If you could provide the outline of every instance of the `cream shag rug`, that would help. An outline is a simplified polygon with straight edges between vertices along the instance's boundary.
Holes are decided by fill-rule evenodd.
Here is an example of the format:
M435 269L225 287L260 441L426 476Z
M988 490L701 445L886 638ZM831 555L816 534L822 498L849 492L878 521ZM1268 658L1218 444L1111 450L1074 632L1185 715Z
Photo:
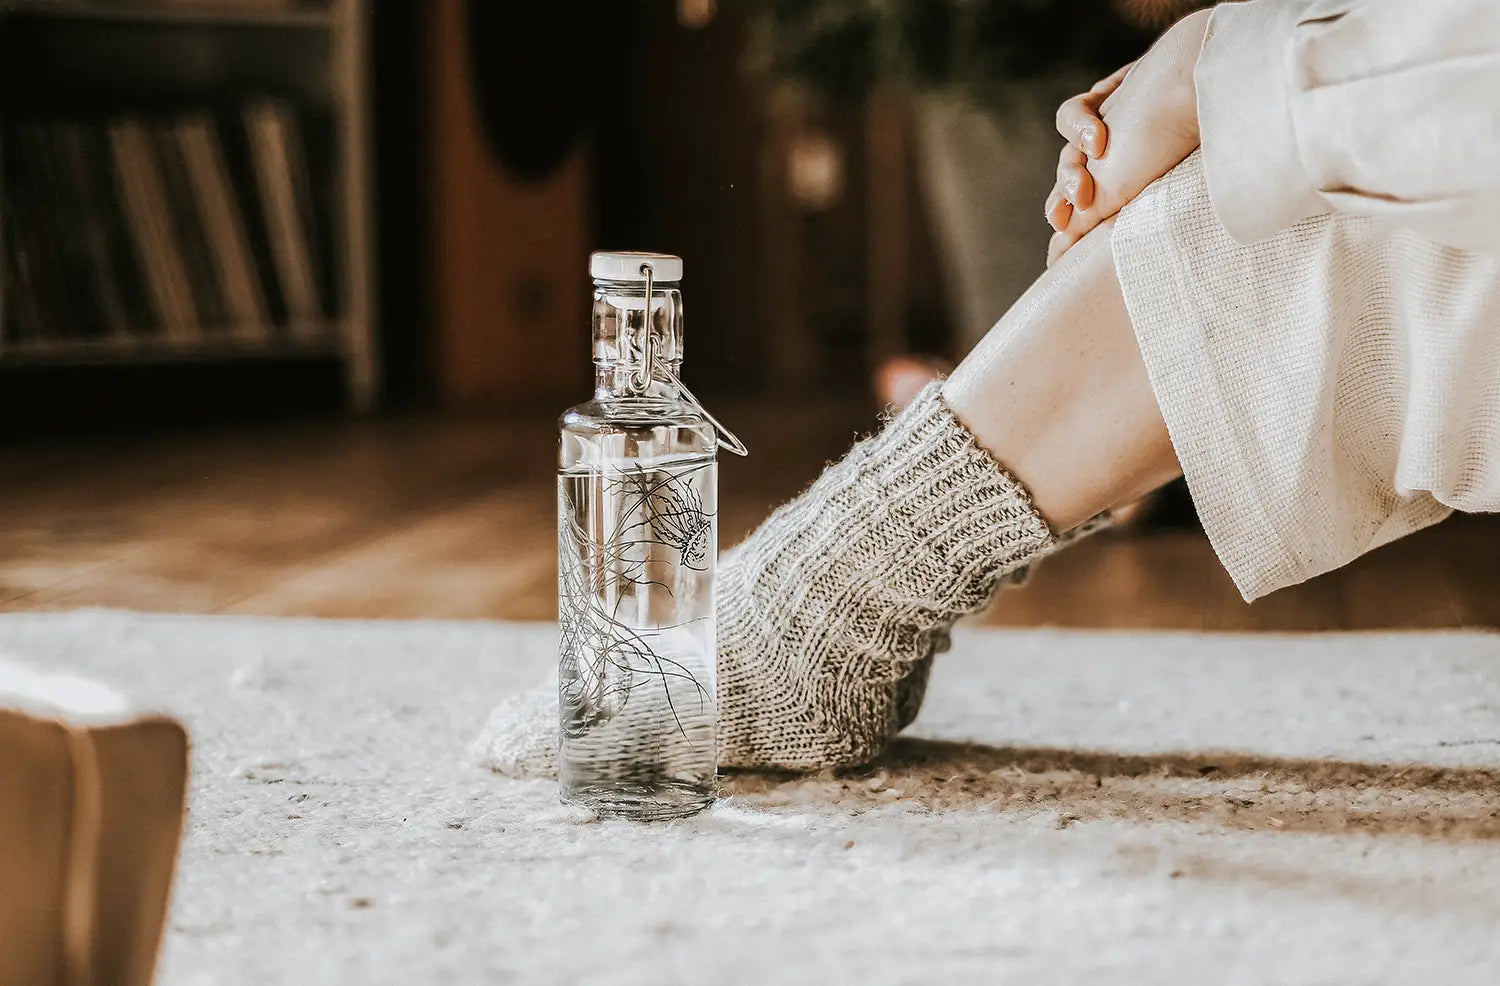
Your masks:
M496 698L541 679L554 656L551 626L486 623L334 622L150 616L95 611L0 617L0 651L93 674L184 716L194 741L191 813L160 980L164 984L578 983L582 984L897 983L1497 983L1500 968L1500 634L1268 636L968 631L939 663L923 718L883 765L845 777L728 779L717 807L686 823L597 822L558 804L552 783L506 781L471 764L467 749Z

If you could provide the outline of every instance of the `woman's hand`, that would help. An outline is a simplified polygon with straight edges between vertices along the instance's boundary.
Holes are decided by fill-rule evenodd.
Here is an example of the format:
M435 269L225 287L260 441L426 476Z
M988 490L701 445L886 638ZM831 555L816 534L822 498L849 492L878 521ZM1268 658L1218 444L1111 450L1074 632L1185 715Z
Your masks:
M1116 91L1134 64L1133 61L1099 82L1086 92L1072 97L1059 106L1056 116L1056 127L1068 142L1060 155L1056 184L1047 199L1044 209L1047 220L1058 232L1066 227L1074 209L1089 209L1094 199L1094 180L1085 167L1088 160L1102 157L1107 147L1109 131L1101 116L1101 108L1106 99Z
M1101 81L1088 92L1067 100L1059 109L1056 120L1058 130L1068 142L1060 155L1056 184L1045 205L1046 218L1057 232L1049 244L1049 264L1100 222L1112 216L1153 181L1170 170L1199 146L1199 136L1193 71L1204 41L1209 13L1208 9L1186 16L1166 32L1142 58Z

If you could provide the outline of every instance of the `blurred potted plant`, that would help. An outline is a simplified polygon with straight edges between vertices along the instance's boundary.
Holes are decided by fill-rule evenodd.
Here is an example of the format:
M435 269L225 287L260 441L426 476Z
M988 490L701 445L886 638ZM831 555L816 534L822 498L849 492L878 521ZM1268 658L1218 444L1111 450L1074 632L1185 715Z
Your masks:
M1043 200L1051 186L1061 143L1052 126L1056 104L1141 53L1155 29L1192 6L1177 0L757 0L752 61L776 79L827 100L860 102L880 87L896 86L910 93L924 199L941 252L959 348L966 351L1042 270L1049 231L1042 216Z

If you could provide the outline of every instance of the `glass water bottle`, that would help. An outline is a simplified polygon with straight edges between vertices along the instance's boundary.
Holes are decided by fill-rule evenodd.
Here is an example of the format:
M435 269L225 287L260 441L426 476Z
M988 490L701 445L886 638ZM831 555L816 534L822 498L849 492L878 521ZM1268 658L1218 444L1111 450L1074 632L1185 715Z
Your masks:
M592 256L594 399L568 410L561 419L559 498L559 602L560 778L563 800L584 804L602 813L642 818L682 817L706 808L715 798L716 736L714 576L717 557L717 424L678 379L683 349L682 260L663 254L599 253Z

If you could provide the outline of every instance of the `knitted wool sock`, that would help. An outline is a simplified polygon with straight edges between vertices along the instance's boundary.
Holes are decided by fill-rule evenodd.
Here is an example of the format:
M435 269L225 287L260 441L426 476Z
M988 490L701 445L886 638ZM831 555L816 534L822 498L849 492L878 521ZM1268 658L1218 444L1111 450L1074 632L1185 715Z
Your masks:
M950 411L934 382L880 433L859 443L800 496L776 511L747 541L721 558L717 588L719 762L725 767L814 769L867 762L916 716L926 685L932 656L949 647L949 630L957 619L986 605L1003 579L1020 579L1025 565L1098 525L1090 525L1059 540L1032 506L1027 491L1000 467ZM558 717L556 685L512 699L496 710L474 749L481 762L504 774L553 774Z

